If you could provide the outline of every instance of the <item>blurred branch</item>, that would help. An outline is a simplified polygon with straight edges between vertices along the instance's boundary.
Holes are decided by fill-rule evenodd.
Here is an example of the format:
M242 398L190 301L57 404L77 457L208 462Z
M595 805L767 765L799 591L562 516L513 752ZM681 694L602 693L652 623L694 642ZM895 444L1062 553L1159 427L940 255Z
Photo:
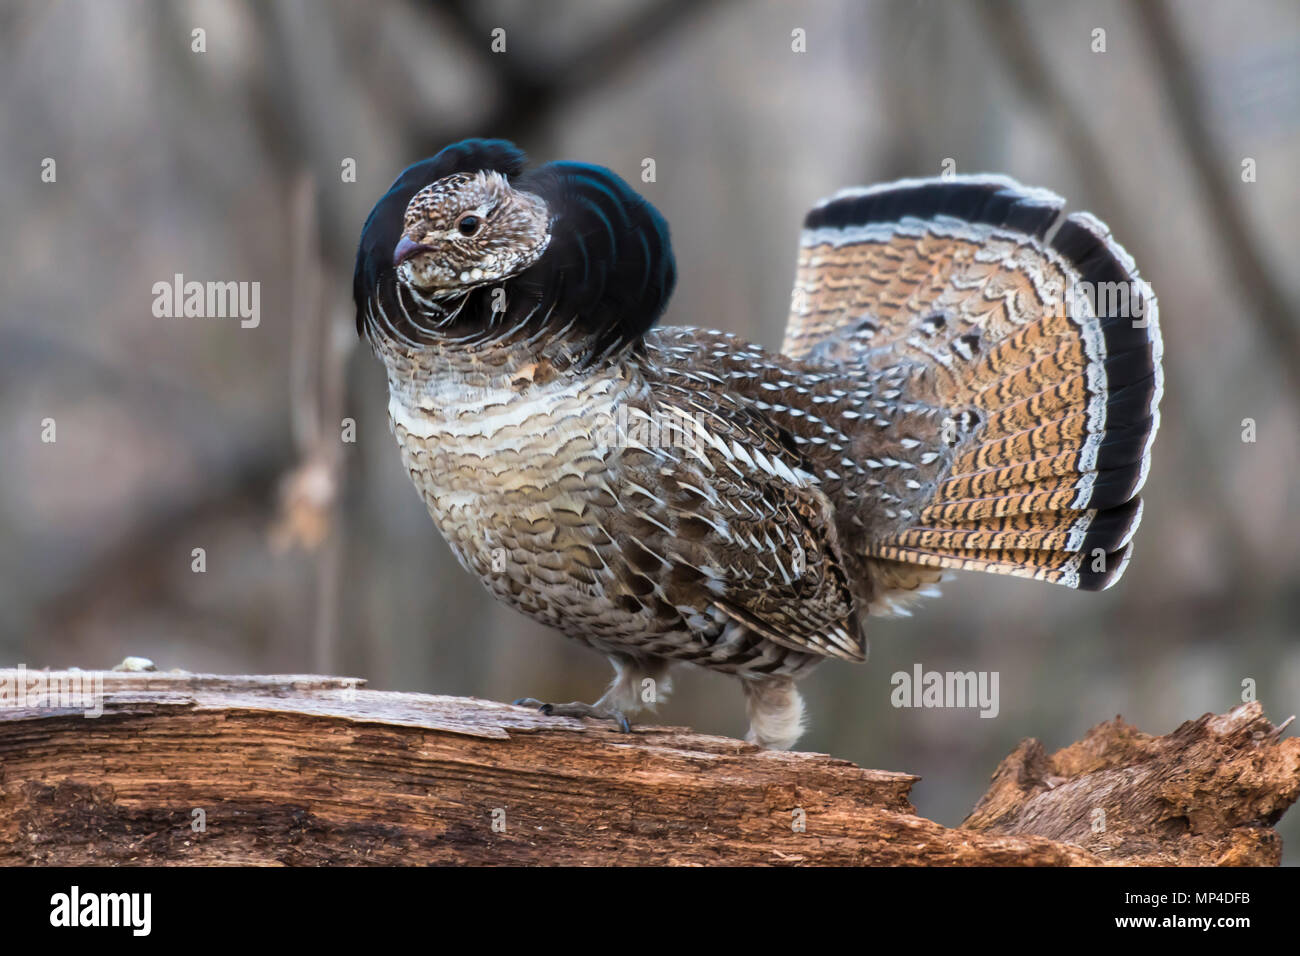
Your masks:
M1187 158L1195 173L1212 227L1210 234L1216 240L1225 259L1232 264L1241 292L1279 365L1285 381L1300 400L1300 327L1294 320L1297 311L1272 273L1245 218L1241 203L1235 198L1220 170L1226 153L1216 145L1214 134L1206 119L1205 94L1190 63L1165 0L1146 0L1131 6L1155 56L1158 76L1172 107L1174 123ZM1279 171L1279 175L1290 177L1288 171Z
M290 321L291 325L290 370L291 428L295 445L300 454L306 454L320 439L324 398L322 393L327 336L320 320L323 294L326 278L316 247L317 212L312 177L304 172L297 177L290 198Z
M291 195L291 350L290 401L292 430L299 463L281 480L279 517L271 531L271 545L279 553L298 546L314 557L315 569L314 667L323 672L333 669L338 621L343 525L339 519L340 491L343 480L343 442L335 429L342 426L345 396L344 369L356 341L350 323L336 315L326 302L327 267L318 248L317 189L309 173L299 174Z
M489 30L470 10L482 6L461 0L431 4L471 53L499 79L500 88L492 111L474 123L474 128L457 135L438 127L427 129L418 138L425 151L430 153L451 141L474 135L506 136L524 140L552 119L553 114L579 93L599 87L616 74L626 70L649 51L683 29L690 21L717 5L721 0L659 0L647 3L601 35L585 42L581 49L567 53L548 63L527 63L515 56L492 53Z

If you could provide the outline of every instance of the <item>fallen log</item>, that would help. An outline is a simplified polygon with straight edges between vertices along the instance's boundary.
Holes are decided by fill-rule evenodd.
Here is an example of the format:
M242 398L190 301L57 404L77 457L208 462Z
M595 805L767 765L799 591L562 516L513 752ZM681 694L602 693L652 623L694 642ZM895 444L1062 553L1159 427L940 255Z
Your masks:
M1279 864L1282 843L1271 827L1300 794L1300 739L1284 739L1255 702L1192 720L1162 738L1144 734L1117 718L1098 725L1080 741L1050 756L1036 740L1026 740L995 769L991 788L961 827L949 828L918 816L908 798L916 775L867 769L822 754L762 751L742 741L641 724L625 735L600 722L542 716L532 710L483 700L368 690L360 680L335 677L0 670L0 864L460 864L1082 865ZM88 698L55 692L90 685Z

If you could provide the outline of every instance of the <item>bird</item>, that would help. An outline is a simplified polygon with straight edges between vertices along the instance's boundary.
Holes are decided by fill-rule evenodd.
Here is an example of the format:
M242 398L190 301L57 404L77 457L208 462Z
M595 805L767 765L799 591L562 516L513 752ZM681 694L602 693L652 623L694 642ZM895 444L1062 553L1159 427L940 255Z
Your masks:
M564 160L535 166L508 140L470 138L406 168L372 209L360 236L353 283L357 327L387 371L389 421L407 472L460 565L507 605L609 657L615 677L595 703L516 700L547 715L610 720L626 732L630 714L667 698L675 665L690 664L739 678L749 722L746 741L766 749L792 749L808 724L797 682L824 660L865 661L868 618L905 613L953 571L974 569L1099 591L1121 579L1138 525L1163 386L1157 299L1105 225L1087 212L1066 213L1061 197L999 174L946 175L843 190L813 206L803 223L784 341L778 351L708 328L661 324L678 276L668 225L655 207L608 167Z

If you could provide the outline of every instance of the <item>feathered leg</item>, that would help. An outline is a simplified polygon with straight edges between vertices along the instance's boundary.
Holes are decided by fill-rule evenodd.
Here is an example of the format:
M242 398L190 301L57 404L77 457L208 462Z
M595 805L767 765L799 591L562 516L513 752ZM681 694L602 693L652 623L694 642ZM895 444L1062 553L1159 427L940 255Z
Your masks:
M750 722L746 740L766 749L785 750L792 748L804 731L804 705L792 678L742 679Z

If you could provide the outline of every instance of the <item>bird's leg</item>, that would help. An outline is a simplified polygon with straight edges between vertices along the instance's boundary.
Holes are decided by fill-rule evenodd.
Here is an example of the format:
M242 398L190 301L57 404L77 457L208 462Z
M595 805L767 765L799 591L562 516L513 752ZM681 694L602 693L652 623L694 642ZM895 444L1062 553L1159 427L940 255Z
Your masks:
M766 749L789 750L804 732L804 705L792 678L742 679L750 722L746 740Z
M643 707L651 707L665 699L671 687L671 681L667 674L667 662L638 660L627 657L611 655L610 660L615 669L615 676L605 694L595 703L572 702L563 704L547 703L531 698L519 698L514 705L538 708L544 715L581 718L588 717L615 721L624 733L630 732L630 724L626 714L635 712Z

